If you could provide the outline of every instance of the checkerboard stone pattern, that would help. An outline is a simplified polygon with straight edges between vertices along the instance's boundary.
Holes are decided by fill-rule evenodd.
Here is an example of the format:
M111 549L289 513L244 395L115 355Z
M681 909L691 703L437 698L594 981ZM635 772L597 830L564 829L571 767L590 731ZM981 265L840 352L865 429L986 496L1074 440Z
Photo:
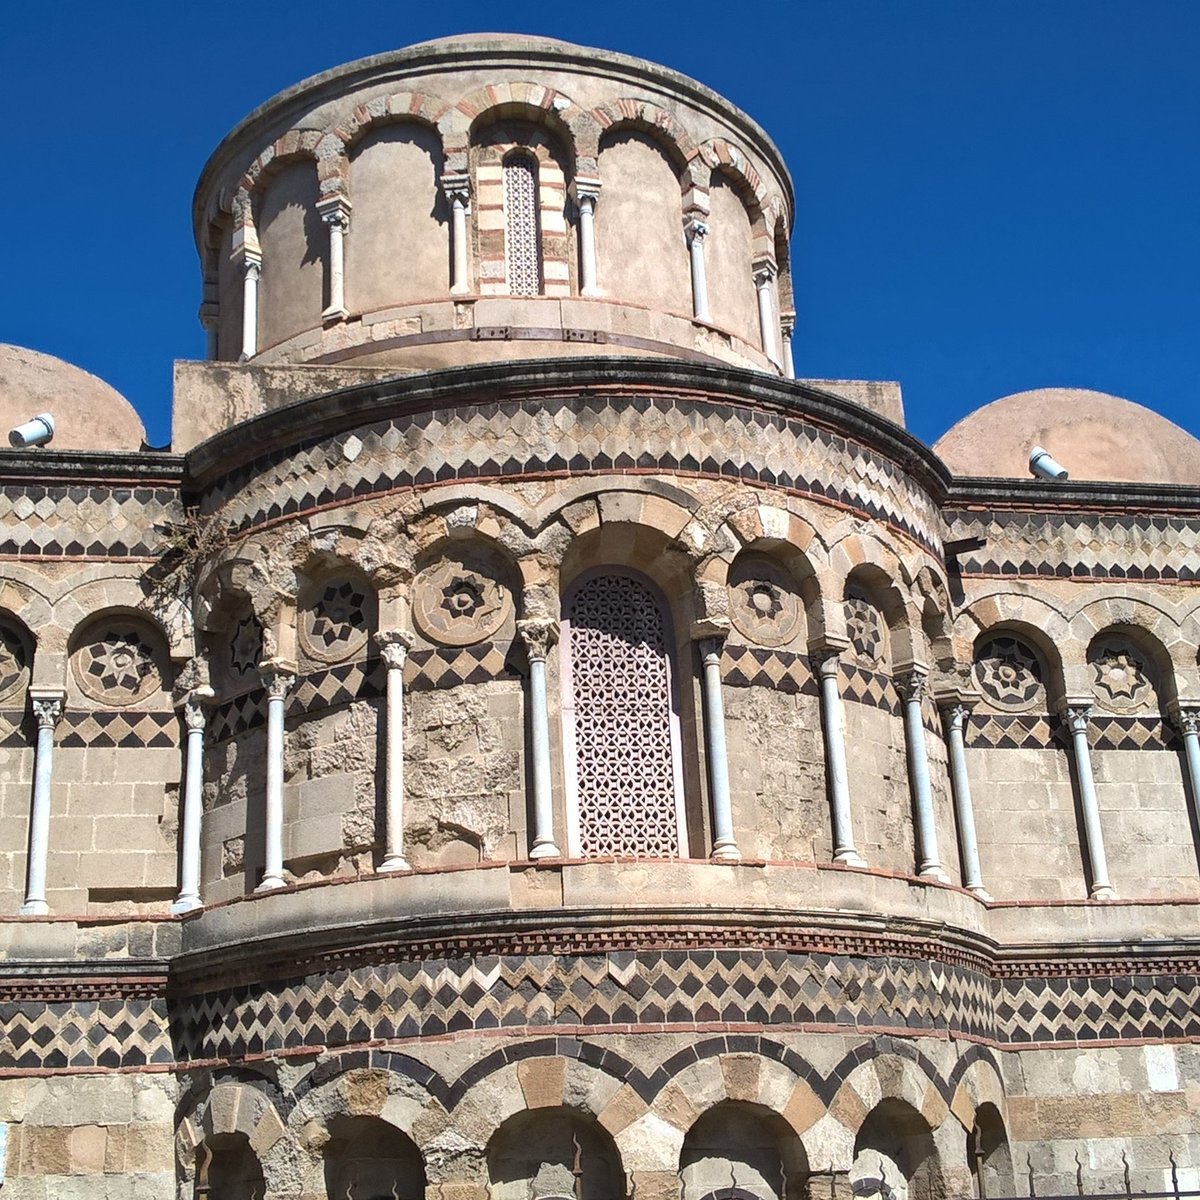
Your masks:
M896 955L868 956L772 949L689 949L578 954L468 954L341 964L290 979L246 983L167 999L162 983L151 995L143 984L130 995L72 999L0 999L0 1061L22 1070L145 1066L313 1047L335 1047L483 1030L551 1030L722 1023L750 1028L797 1025L835 1030L905 1030L965 1037L1003 1046L1200 1037L1200 985L1195 962L1128 964L1128 973L991 976L984 965Z
M1038 576L1100 579L1196 582L1200 577L1200 522L1193 517L1131 513L987 511L983 512L947 512L947 540L985 538L983 548L965 551L957 558L962 574L994 576Z
M163 549L163 525L181 520L185 512L179 490L168 487L120 487L107 484L20 485L10 482L0 493L0 554L45 557L151 557Z
M713 401L641 392L626 396L613 391L598 396L548 395L528 400L454 405L407 414L266 455L212 483L203 501L206 511L220 510L237 530L335 502L404 487L535 474L623 470L685 472L764 483L833 502L863 516L889 524L935 552L941 543L942 517L928 494L895 464L873 450L803 419Z

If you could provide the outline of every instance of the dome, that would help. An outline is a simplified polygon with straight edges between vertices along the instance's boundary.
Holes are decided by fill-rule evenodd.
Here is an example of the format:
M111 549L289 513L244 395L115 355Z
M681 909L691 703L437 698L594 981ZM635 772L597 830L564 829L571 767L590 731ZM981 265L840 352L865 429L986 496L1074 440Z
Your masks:
M1041 445L1068 470L1071 480L1174 484L1200 486L1200 441L1168 420L1145 407L1121 397L1084 389L1044 388L1009 395L976 410L957 423L935 443L934 450L954 474L1029 479L1028 455L1033 446Z
M50 355L17 346L0 344L0 422L6 432L42 412L50 412L55 419L55 434L50 446L60 450L140 450L145 440L143 423L129 401L108 384L80 368Z

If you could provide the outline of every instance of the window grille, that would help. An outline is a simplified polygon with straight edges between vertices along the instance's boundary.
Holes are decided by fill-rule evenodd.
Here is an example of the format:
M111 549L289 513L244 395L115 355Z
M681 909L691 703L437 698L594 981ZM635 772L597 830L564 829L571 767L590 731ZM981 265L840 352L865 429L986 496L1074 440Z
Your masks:
M579 586L568 605L571 707L575 748L575 775L579 852L584 856L677 857L681 852L677 760L668 645L663 611L652 590L636 579L615 573L594 576Z
M513 295L538 295L541 291L541 247L536 164L522 153L509 158L504 164L505 250L509 289Z

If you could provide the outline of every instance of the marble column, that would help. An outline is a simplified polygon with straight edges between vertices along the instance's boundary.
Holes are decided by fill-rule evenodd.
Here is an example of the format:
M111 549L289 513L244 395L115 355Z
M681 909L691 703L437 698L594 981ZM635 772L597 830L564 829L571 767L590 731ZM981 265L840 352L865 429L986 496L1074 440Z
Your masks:
M983 883L980 865L971 791L965 752L965 731L971 708L958 697L942 705L941 710L946 735L951 784L963 873L963 886L986 901L992 899Z
M946 883L950 881L940 862L937 842L936 823L930 779L928 753L923 720L923 701L926 691L928 676L925 670L916 668L897 674L894 681L902 700L903 708L907 767L914 808L918 876Z
M784 376L788 379L795 379L795 372L793 352L793 341L796 316L795 312L786 312L781 315L780 323L782 344L783 366Z
M763 352L773 364L779 365L779 354L776 343L774 308L772 293L772 285L777 273L775 265L770 262L761 262L755 266L753 277L756 290L760 328L760 339Z
M25 899L18 911L22 916L43 916L49 913L46 891L54 743L54 731L63 713L64 693L59 689L38 690L30 688L30 701L37 728Z
M812 670L819 680L822 729L824 739L826 771L832 816L833 862L849 866L862 867L868 866L854 845L845 743L845 725L843 701L840 693L839 670L842 648L826 647L815 652L811 659Z
M720 663L724 637L708 636L698 642L702 663L705 725L704 732L712 806L713 842L711 858L718 861L737 861L742 857L734 831L729 781L729 771Z
M207 361L215 361L218 355L219 313L218 305L214 301L206 300L200 305L198 317L205 334L205 352Z
M212 701L214 694L211 688L203 687L190 692L181 706L186 731L185 762L180 840L180 884L178 896L171 906L171 912L177 915L203 906L199 890L201 859L203 765L206 718L206 704Z
M1184 743L1186 769L1191 799L1194 806L1200 807L1200 704L1175 704L1172 709L1172 717Z
M1084 838L1091 882L1090 898L1098 900L1109 900L1117 898L1110 882L1088 739L1088 730L1091 714L1091 703L1067 703L1063 708L1063 716L1071 738L1084 825Z
M711 323L706 275L704 248L704 240L708 231L707 222L693 216L686 221L685 232L690 258L693 305L693 315L695 320Z
M283 799L284 731L286 696L296 682L294 667L269 660L259 667L267 692L267 719L265 837L264 875L255 892L264 892L284 887L286 882L283 876Z
M598 295L594 217L600 189L600 180L594 178L578 177L573 181L572 188L579 215L580 295L586 297Z
M551 647L556 644L558 636L558 622L550 618L532 617L517 621L518 632L526 647L530 667L529 686L529 711L532 757L533 811L532 845L528 855L532 860L563 857L554 838L549 726L546 684L546 664Z
M323 319L327 321L342 319L348 315L345 303L344 239L349 227L351 208L350 200L343 196L334 196L318 202L317 209L328 230L329 241L328 280L328 304L322 314Z
M404 773L404 685L403 674L407 656L413 644L413 635L405 630L387 630L377 634L376 639L386 671L385 758L385 856L378 869L382 872L404 871L411 869L404 855L405 778Z
M247 250L242 260L243 284L242 341L241 360L251 359L257 352L258 308L259 286L262 262L261 254Z
M470 290L469 259L469 243L466 219L470 203L470 180L467 174L448 174L442 176L442 188L451 206L451 295L467 294Z

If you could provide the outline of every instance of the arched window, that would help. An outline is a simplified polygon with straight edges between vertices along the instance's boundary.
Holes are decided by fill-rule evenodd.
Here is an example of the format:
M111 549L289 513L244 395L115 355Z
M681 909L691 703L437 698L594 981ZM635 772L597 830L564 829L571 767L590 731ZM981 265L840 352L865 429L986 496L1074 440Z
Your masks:
M687 855L677 709L672 675L670 622L664 603L650 582L630 572L600 570L586 573L568 591L564 605L563 668L563 711L568 787L568 843L572 856L610 856L674 857Z
M506 267L510 294L516 295L539 295L542 290L542 256L537 163L526 153L512 153L503 163Z

